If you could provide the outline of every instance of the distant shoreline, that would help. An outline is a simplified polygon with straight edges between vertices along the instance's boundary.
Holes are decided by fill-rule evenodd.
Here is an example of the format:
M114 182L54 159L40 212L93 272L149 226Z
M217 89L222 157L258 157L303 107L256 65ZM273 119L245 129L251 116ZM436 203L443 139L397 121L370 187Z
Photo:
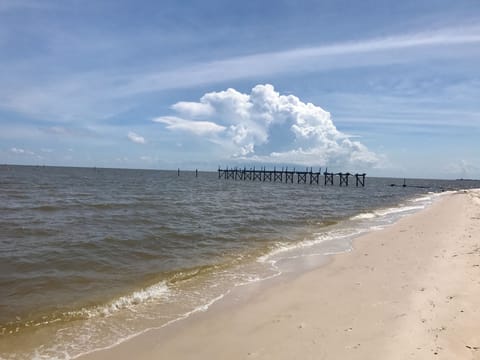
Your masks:
M197 167L199 168L189 166L184 168L180 167L175 167L162 169L156 168L132 168L92 166L55 165L30 164L0 164L0 167L20 167L43 168L69 168L105 170L145 171L156 171L177 172L179 168L183 172L191 172L195 173L196 169L200 173L215 173L218 171L218 167L206 168ZM466 178L468 179L460 178L438 178L410 177L406 180L429 180L433 181L437 180L444 181L480 181L480 179ZM379 176L371 175L370 178L391 179L404 179L404 176Z

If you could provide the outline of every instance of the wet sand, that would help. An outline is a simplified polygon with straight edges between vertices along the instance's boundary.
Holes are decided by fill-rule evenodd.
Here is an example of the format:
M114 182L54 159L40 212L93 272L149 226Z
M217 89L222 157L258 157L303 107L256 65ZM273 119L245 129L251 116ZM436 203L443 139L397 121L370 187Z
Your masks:
M238 288L204 312L161 329L148 331L116 346L81 357L87 359L342 359L480 359L480 191L473 190L444 196L427 209L405 218L385 229L371 232L355 240L353 252L333 256L328 264L297 276L281 277L269 282Z

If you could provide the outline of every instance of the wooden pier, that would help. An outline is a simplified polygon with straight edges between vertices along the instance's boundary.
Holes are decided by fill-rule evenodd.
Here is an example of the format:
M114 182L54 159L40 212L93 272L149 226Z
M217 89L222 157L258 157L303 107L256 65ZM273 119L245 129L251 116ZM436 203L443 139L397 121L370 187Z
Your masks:
M364 173L359 173L353 174L348 172L344 173L340 172L338 173L328 172L327 168L322 174L321 168L317 171L314 172L312 167L308 168L304 171L299 171L295 169L289 171L288 167L284 169L278 170L274 167L274 170L268 170L264 167L259 169L253 168L247 169L245 166L244 169L236 167L223 169L219 167L218 172L218 179L233 180L271 182L277 182L305 184L321 184L321 177L324 176L324 186L335 184L335 180L338 176L338 186L349 186L349 178L352 177L355 179L355 185L364 187L366 174Z

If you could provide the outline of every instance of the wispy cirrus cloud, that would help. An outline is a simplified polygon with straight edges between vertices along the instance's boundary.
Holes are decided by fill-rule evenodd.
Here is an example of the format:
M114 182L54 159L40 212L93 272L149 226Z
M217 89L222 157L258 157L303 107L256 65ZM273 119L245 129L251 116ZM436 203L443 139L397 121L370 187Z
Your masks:
M462 52L452 50L452 46L470 45L480 43L480 26L475 26L467 27L451 28L400 35L395 35L358 41L297 48L274 52L261 53L196 64L165 71L146 73L134 78L119 90L119 94L125 95L142 92L186 87L246 78L283 73L292 73L306 71L322 71L331 69L357 67L375 65L405 63L431 58L440 58L461 56ZM403 50L400 57L396 50ZM430 49L426 53L421 49ZM480 49L476 49L476 54L480 53Z
M468 26L442 29L359 40L295 48L272 52L243 55L217 60L193 63L176 67L171 63L166 67L160 66L143 69L122 67L98 70L92 69L87 72L76 72L36 82L29 77L22 80L17 77L9 80L14 86L0 90L0 108L16 111L36 117L50 118L54 121L75 121L85 117L98 121L131 108L137 101L136 97L142 94L247 79L264 79L271 76L327 71L334 69L351 68L420 62L432 59L442 59L480 56L480 35L480 26ZM212 110L206 105L198 102L195 109L187 102L176 104L175 110L185 113L186 118L207 114ZM19 73L5 69L4 74L7 82L11 73Z
M95 137L99 135L93 130L87 127L82 127L60 126L50 126L48 127L41 127L40 130L46 134L58 136L63 137Z

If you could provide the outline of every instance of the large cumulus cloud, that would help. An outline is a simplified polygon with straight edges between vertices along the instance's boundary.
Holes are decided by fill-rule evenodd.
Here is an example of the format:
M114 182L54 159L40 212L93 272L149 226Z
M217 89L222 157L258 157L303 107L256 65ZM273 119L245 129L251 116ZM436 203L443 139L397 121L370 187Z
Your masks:
M233 158L272 163L297 164L316 166L347 166L356 168L369 167L378 163L379 157L364 145L338 130L332 120L330 113L320 107L310 103L305 103L293 95L281 95L269 84L255 86L249 95L230 88L224 91L208 93L202 96L199 102L180 102L171 106L178 116L164 116L154 119L155 122L166 124L169 130L189 132L197 136L202 136L219 145L224 153Z

